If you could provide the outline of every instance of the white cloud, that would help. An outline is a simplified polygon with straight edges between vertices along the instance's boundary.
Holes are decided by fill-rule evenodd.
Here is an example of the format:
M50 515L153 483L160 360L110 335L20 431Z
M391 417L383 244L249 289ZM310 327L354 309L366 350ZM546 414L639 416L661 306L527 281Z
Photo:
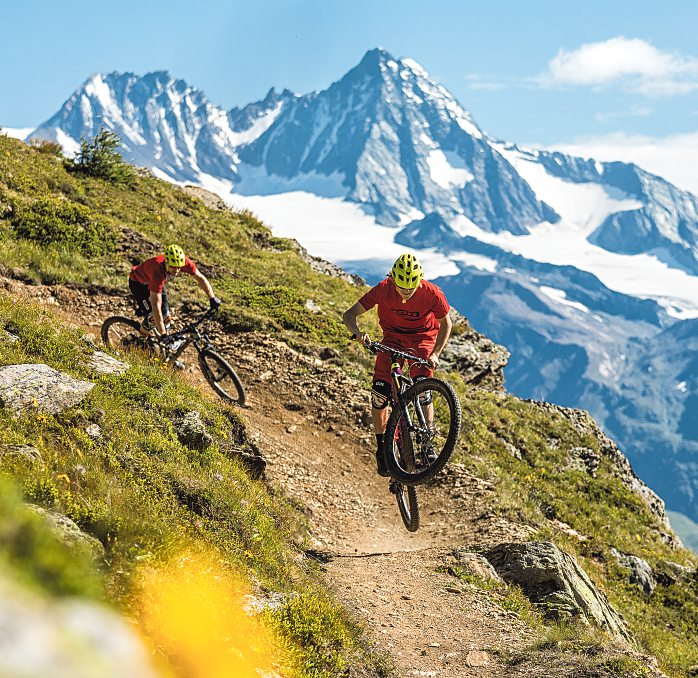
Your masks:
M594 117L598 121L603 123L613 120L631 117L646 117L652 115L654 109L648 106L633 105L626 109L617 111L597 112Z
M537 84L544 86L585 86L599 88L618 86L627 91L640 93L651 96L667 96L686 93L698 89L698 58L662 51L642 39L619 36L600 42L584 44L572 51L561 49L548 65L547 71L536 79Z
M476 90L494 91L503 89L506 87L505 83L497 80L489 76L485 76L473 73L466 76L469 89Z
M611 134L582 138L569 143L560 143L550 146L549 150L558 150L571 155L605 161L614 161L633 162L647 171L661 176L677 186L698 195L698 166L695 161L698 156L698 132L658 138L640 135L631 135L621 132Z

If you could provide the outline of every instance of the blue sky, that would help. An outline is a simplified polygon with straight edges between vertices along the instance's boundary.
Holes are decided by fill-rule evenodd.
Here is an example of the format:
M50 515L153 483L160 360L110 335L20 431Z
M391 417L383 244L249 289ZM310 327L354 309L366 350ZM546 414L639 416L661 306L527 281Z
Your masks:
M141 74L161 68L203 90L212 101L227 108L261 98L272 85L301 93L324 88L358 62L366 50L379 45L396 55L412 57L454 94L482 128L497 138L538 145L611 143L639 145L671 138L675 144L698 131L698 3L687 0L621 2L617 1L511 0L430 2L407 0L334 2L310 0L238 1L127 0L117 3L71 0L61 2L0 0L3 39L0 43L0 126L31 127L51 116L76 87L95 71L131 71Z

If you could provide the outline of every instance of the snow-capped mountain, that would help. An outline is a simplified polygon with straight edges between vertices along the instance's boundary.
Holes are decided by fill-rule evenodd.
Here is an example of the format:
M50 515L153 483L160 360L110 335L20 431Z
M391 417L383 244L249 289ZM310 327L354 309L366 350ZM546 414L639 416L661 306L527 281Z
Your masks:
M514 393L589 409L622 446L645 480L663 495L669 507L697 519L698 435L691 411L698 400L698 378L693 337L698 315L698 198L631 164L599 162L522 148L489 138L453 96L414 62L377 49L369 51L357 66L323 91L301 95L272 89L263 100L227 112L208 101L203 93L163 73L94 75L81 86L55 115L34 132L34 137L55 139L71 150L104 125L121 135L125 158L174 181L197 183L224 193L232 204L253 209L280 235L296 236L308 249L372 280L380 279L396 254L407 246L420 252L430 276L445 289L454 306L470 317L478 329L512 350L507 380Z

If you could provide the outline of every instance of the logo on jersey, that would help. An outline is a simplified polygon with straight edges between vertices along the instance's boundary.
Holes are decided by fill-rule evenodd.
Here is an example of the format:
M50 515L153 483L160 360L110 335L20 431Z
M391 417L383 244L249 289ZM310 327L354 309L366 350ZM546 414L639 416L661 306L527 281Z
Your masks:
M418 311L410 311L399 309L393 309L397 316L405 316L413 318L418 318L420 314L419 313Z

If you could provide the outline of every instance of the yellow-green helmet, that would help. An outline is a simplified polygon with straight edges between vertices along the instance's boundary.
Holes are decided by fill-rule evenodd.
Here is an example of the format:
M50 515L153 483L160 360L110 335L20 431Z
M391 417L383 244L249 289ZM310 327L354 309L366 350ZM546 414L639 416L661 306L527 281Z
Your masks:
M182 267L185 263L185 255L183 250L179 245L173 244L169 244L165 249L164 255L166 264L173 267Z
M391 269L391 276L396 285L405 289L416 289L419 285L424 276L423 269L415 255L408 253L404 253L398 257Z

